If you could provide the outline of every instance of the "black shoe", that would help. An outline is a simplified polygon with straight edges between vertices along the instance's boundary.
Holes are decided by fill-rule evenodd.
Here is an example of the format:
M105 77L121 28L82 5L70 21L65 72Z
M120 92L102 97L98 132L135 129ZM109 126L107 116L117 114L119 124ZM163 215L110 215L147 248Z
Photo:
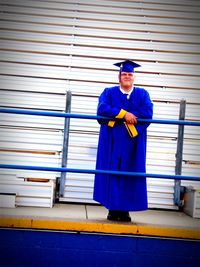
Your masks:
M107 215L107 220L114 221L119 221L120 218L119 213L118 211L113 210L109 210L108 217Z
M120 214L120 221L127 222L131 222L131 218L129 214L129 212L125 212L121 211Z
M118 221L127 222L131 222L131 218L129 214L129 212L120 211L114 210L110 210L108 214L107 219L111 221Z

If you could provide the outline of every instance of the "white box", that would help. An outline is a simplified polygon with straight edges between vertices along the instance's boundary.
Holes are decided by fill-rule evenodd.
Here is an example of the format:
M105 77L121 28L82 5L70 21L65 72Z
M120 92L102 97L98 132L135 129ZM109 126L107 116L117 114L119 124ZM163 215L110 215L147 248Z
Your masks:
M11 194L1 193L0 196L0 207L3 208L15 208L16 195L15 194Z
M198 188L199 189L192 187L187 187L184 196L184 205L183 209L185 213L195 218L200 218L200 189Z

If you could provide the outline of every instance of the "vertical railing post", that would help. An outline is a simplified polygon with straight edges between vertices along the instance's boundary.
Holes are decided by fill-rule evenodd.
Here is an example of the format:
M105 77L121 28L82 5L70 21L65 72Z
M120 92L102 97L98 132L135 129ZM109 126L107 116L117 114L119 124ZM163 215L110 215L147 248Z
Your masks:
M70 118L66 118L65 116L64 127L63 145L62 158L62 167L67 167L68 150L69 136ZM59 197L63 197L64 195L65 188L66 172L61 172L60 182L59 189ZM71 92L69 91L67 91L66 98L66 104L65 111L66 113L70 113L71 111Z
M176 157L175 174L177 175L181 175L182 173L182 166L183 152L184 134L184 125L179 125L178 128L177 147L176 153ZM181 182L180 180L175 180L174 193L174 204L180 207L182 206L181 195L182 191ZM186 101L185 100L181 100L180 104L179 115L179 120L185 120L186 105Z

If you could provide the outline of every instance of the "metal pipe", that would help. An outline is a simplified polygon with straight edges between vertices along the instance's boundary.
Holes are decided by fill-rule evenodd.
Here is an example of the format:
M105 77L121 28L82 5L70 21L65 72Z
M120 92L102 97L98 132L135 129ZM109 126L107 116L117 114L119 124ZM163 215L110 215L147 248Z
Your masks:
M183 152L184 134L184 125L179 125L178 128L177 148L176 153L176 159L175 174L177 175L181 175L182 173L182 166ZM175 180L174 189L174 204L178 206L178 207L182 207L183 206L183 202L181 199L181 190L183 189L181 186L181 181L179 180ZM186 105L186 101L185 100L181 100L180 104L179 115L179 120L185 120Z
M62 160L62 167L66 167L67 166L68 152L69 135L70 119L70 118L65 117L64 128L63 136L64 134L63 143ZM59 197L63 197L64 195L65 188L66 172L61 172L60 183L59 193ZM66 113L70 113L71 109L71 92L69 91L67 91L66 98L66 104L65 111Z
M0 168L7 169L14 169L31 170L46 171L63 172L82 173L102 174L118 175L129 176L140 176L154 178L172 179L181 180L189 180L200 181L200 177L194 176L186 176L178 175L156 174L137 172L128 172L124 171L118 172L120 171L100 170L80 169L73 168L55 167L36 166L22 165L1 164L0 164Z
M90 119L100 119L109 120L112 119L108 117L98 116L94 115L82 114L78 114L59 112L55 112L39 111L35 110L35 111L27 109L13 109L1 108L0 111L0 113L12 113L17 114L32 115L45 116L62 117L71 118ZM183 125L196 126L200 126L200 122L193 121L177 120L168 120L148 119L144 119L138 118L138 122L151 123L166 124ZM120 120L112 118L113 121L113 119L116 120Z

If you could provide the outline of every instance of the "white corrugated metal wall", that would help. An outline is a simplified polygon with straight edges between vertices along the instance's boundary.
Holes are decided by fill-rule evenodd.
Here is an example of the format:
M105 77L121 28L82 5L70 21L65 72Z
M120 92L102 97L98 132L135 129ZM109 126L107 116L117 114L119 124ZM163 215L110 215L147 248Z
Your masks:
M154 103L154 118L161 119L178 119L179 111L179 102L183 97L187 102L186 119L199 120L198 110L200 101L199 88L199 45L200 41L199 23L200 5L199 1L163 0L122 1L62 0L35 1L27 0L1 0L1 106L8 107L63 111L65 107L66 90L70 90L72 94L72 113L95 114L98 96L104 88L116 84L118 79L118 72L112 63L125 59L132 59L143 66L137 72L136 85L144 87L149 91ZM20 115L1 115L1 162L8 163L53 166L60 166L61 162L63 130L63 119L48 118ZM147 171L153 173L174 174L177 133L178 126L153 125L149 126L148 137ZM98 137L99 125L94 120L71 119L70 128L68 167L94 169ZM58 177L58 173L14 171L4 170L1 174L1 185L5 187L4 191L17 191L17 205L49 205L44 203L51 198L50 193L39 194L43 185L52 190L52 185L47 186L48 183L30 183L24 178L31 177L48 178L50 183ZM93 175L69 173L67 177L64 197L60 200L78 202L92 202L93 180ZM200 171L199 153L199 129L195 127L186 127L185 132L183 167L183 174L190 175L199 175ZM177 209L173 204L174 180L148 179L149 207ZM184 182L185 185L190 184L198 184L193 182ZM24 186L29 189L23 191Z

